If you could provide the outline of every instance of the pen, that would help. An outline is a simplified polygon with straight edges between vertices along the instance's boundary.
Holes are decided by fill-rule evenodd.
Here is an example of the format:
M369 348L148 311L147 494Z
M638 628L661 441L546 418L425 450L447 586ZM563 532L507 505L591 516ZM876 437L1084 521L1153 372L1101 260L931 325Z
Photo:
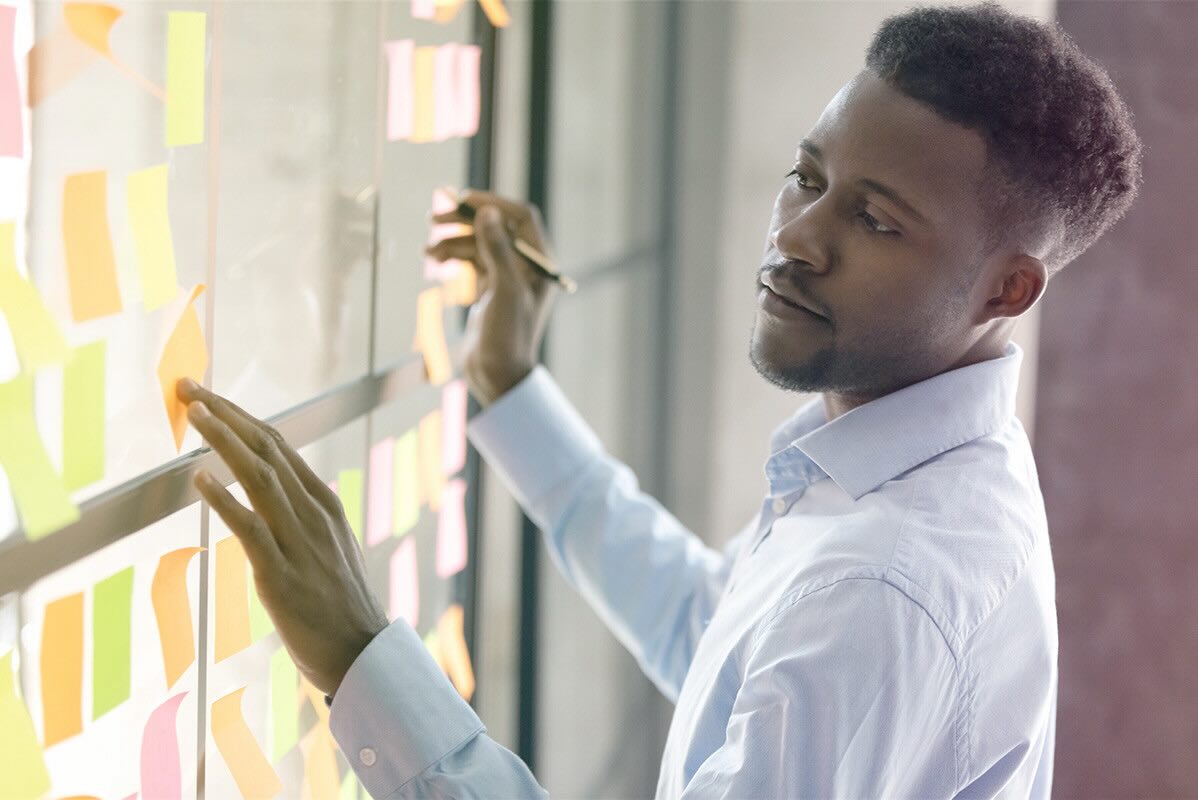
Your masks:
M569 294L574 293L577 289L577 283L570 278L559 273L547 257L520 237L513 237L514 249L529 260L529 261L539 273L555 282ZM457 205L457 213L473 222L476 209L460 200Z

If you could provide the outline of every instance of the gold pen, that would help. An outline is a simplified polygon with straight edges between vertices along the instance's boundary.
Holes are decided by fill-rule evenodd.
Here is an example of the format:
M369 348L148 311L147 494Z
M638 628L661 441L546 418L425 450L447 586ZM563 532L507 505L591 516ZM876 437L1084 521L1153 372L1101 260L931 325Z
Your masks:
M566 293L571 294L577 290L577 285L575 281L557 271L550 260L545 255L521 238L513 236L513 248L528 260L539 273L555 282L564 289ZM476 209L463 201L459 201L456 210L460 215L473 222Z

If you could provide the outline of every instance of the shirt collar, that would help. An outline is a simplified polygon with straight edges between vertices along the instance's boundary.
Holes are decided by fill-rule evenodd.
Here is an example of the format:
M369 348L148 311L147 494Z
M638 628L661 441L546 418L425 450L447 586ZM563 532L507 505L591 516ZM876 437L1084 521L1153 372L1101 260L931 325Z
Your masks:
M771 435L766 474L772 494L781 494L796 477L806 477L809 483L813 471L828 475L855 501L888 481L935 456L971 440L995 432L1013 416L1023 350L1013 341L1007 343L1002 356L941 373L852 409L828 423L822 393L803 406Z

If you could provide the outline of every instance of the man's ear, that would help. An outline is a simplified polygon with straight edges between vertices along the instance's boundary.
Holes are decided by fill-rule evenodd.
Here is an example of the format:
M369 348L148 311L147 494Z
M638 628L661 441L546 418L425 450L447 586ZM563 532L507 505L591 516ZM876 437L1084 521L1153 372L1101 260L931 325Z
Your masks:
M1038 300L1043 293L1047 279L1046 269L1040 260L1026 254L1017 254L1008 261L1004 270L1002 284L988 300L986 306L988 316L992 319L1000 317L1019 317L1031 308Z

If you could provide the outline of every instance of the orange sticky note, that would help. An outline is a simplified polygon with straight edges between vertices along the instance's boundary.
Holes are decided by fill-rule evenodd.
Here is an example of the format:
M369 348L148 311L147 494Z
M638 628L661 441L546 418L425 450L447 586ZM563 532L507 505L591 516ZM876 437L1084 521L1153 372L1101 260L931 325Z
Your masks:
M338 800L340 787L336 757L336 745L327 723L322 721L309 732L302 742L305 763L302 796L305 800Z
M218 749L243 796L247 798L264 798L276 796L283 788L279 778L245 721L241 707L241 701L245 686L215 701L211 708L211 732Z
M186 573L190 559L205 548L197 547L183 547L165 554L160 559L152 581L151 595L161 643L167 688L171 687L195 660L195 650L190 601L186 581Z
M503 0L479 0L480 3L488 19L494 27L506 27L510 21L510 17L502 1Z
M51 781L28 709L17 691L15 677L12 670L12 650L0 657L0 738L4 742L0 749L0 797L40 797L50 789Z
M82 732L83 624L83 593L75 593L51 602L45 608L40 655L40 668L43 715L44 746L48 747Z
M68 175L64 186L62 223L72 316L77 323L121 312L122 308L107 213L107 174L104 170Z
M452 376L453 370L444 334L443 307L442 293L440 287L431 287L420 292L417 299L417 340L420 352L423 354L429 382L434 385L440 385Z
M437 22L444 23L452 21L459 11L463 3L463 0L434 0L434 18Z
M420 480L422 497L432 511L438 511L441 507L442 490L445 484L445 476L442 470L442 439L441 410L437 409L423 416L418 427L418 446L420 465Z
M109 41L111 28L123 13L120 9L109 5L77 2L68 2L63 7L64 19L68 29L81 41L102 55L112 56Z
M46 36L35 43L28 56L29 84L29 107L34 108L84 71L87 67L100 60L100 54L93 48L84 43L64 25L58 25Z
M247 577L248 560L241 542L234 536L230 536L215 544L215 635L214 656L216 663L250 646L251 642Z
M455 604L448 607L438 622L437 639L444 666L451 681L462 697L469 702L475 687L475 681L470 657L464 637L464 611L461 605Z
M317 717L320 722L327 723L331 713L329 708L325 703L323 698L324 696L307 678L301 675L300 680L301 691L308 699L316 713Z
M476 302L478 298L477 273L473 263L466 261L461 261L461 266L443 286L445 304L452 306L468 306Z
M434 86L436 46L415 47L413 55L413 127L410 142L428 142L434 140Z
M167 416L172 429L177 450L181 447L187 424L187 406L176 396L176 383L180 378L189 377L201 384L208 362L208 352L194 302L206 286L200 283L195 289L165 346L157 370Z

